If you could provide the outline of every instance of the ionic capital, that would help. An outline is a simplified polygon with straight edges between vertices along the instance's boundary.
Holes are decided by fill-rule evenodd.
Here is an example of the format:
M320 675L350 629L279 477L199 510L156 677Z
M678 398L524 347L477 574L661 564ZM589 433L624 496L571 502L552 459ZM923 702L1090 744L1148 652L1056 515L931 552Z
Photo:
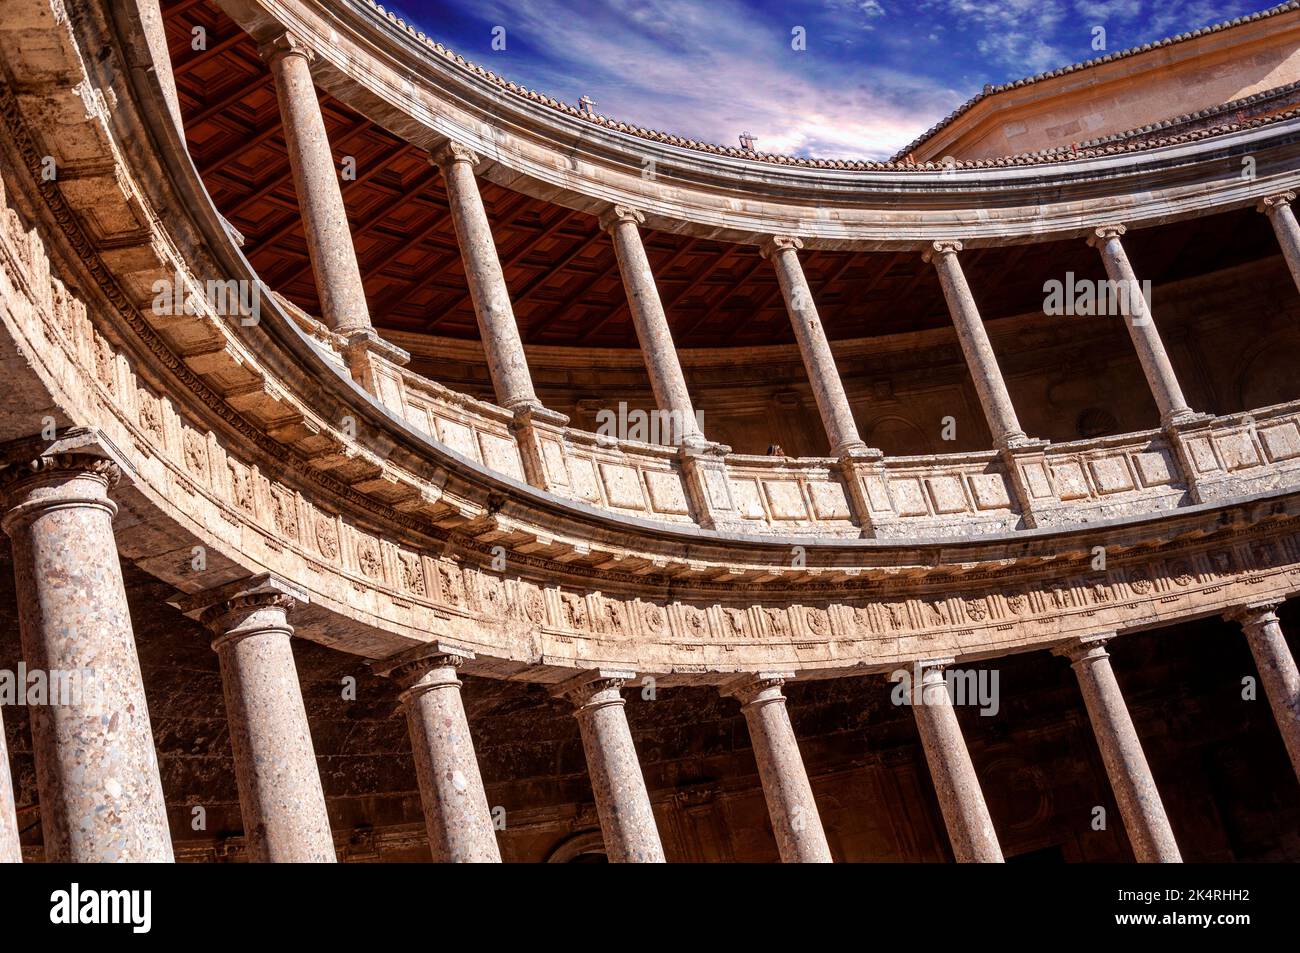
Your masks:
M1126 233L1127 227L1121 223L1108 223L1094 228L1093 234L1087 240L1090 246L1097 247L1107 241L1121 237Z
M1256 210L1271 217L1279 208L1290 205L1296 198L1296 193L1292 191L1286 191L1262 198L1257 204Z
M309 63L315 59L315 53L303 40L293 33L288 31L284 31L259 44L258 50L261 58L269 65L273 63L284 56L293 55L301 56Z
M934 260L936 256L943 256L954 255L963 250L963 243L958 240L939 240L933 242L922 254L923 261L930 262Z
M452 140L448 141L432 151L429 156L429 160L432 165L440 169L445 169L453 162L468 162L472 167L477 165L480 160L476 152L468 146Z
M1052 654L1066 658L1074 665L1087 661L1091 662L1107 658L1109 654L1105 647L1106 643L1118 634L1114 630L1075 638L1059 643L1052 648Z
M1278 621L1276 610L1281 604L1283 600L1263 600L1244 604L1224 613L1225 618L1239 623L1245 628L1254 628Z
M619 204L615 204L600 217L599 224L602 231L610 231L624 223L631 223L638 226L645 223L645 215L638 210L630 206Z
M803 249L804 245L800 238L793 235L774 235L766 239L760 247L760 253L763 258L767 259L782 251Z
M553 687L551 691L551 696L567 699L575 708L575 715L581 715L594 709L611 705L624 705L621 691L627 682L635 678L635 672L628 670L598 669L582 673Z
M795 672L760 672L742 676L719 686L720 693L725 697L735 697L745 707L755 703L762 703L785 700L781 689L787 681L794 679Z

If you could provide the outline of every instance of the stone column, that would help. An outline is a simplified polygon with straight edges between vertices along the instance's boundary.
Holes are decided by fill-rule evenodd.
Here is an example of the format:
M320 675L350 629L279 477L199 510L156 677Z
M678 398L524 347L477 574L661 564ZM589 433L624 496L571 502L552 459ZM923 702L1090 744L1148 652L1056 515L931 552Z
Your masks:
M1275 232L1284 258L1296 284L1300 288L1300 226L1291 204L1296 200L1296 192L1286 191L1266 198L1260 201L1257 206L1258 211L1267 215Z
M568 699L575 707L607 854L610 862L663 863L665 857L642 773L626 718L621 689L635 673L623 671L599 670L585 673L559 686L554 693Z
M1162 426L1195 418L1195 413L1188 407L1152 316L1149 305L1120 240L1127 227L1121 224L1109 224L1097 228L1087 241L1100 252L1108 278L1115 289L1115 298L1122 312L1145 376L1160 413Z
M293 629L286 616L292 605L308 601L305 591L275 577L264 574L177 601L190 610L202 608L199 619L215 636L211 644L219 660L246 840L251 859L257 862L336 862L336 854L291 644Z
M122 472L106 451L104 438L92 432L72 431L42 452L39 446L4 470L4 530L11 537L23 655L28 670L44 672L53 697L29 710L37 773L45 857L48 862L171 862L173 854L157 760L112 523L117 508L107 494Z
M1073 640L1054 649L1054 653L1069 659L1077 677L1102 758L1136 858L1141 863L1180 863L1181 857L1160 796L1113 670L1105 644L1115 633Z
M1003 862L1003 857L993 824L952 704L943 671L952 659L918 662L920 688L913 686L912 708L957 862Z
M489 223L481 198L474 172L478 157L472 150L458 143L450 141L431 155L430 161L441 170L450 206L451 216L498 404L511 411L542 406L535 394L508 291Z
M1275 611L1280 601L1247 604L1229 615L1242 626L1296 775L1300 780L1300 671L1287 643Z
M0 719L0 863L20 863L22 858L6 738L2 719Z
M294 35L285 31L261 47L261 55L268 64L273 77L295 189L302 216L306 241L321 303L321 317L332 330L347 337L374 335L335 165L310 70L313 52Z
M799 238L791 236L773 236L762 246L761 253L772 261L805 367L829 441L831 455L839 456L868 449L859 434L838 370L798 256L798 251L803 245Z
M1026 436L1020 425L977 306L965 278L957 254L963 247L960 241L936 241L923 255L924 260L932 262L935 266L958 338L971 374L996 447L1004 449L1026 443Z
M680 443L690 445L703 444L705 440L698 424L667 320L638 228L645 221L642 213L628 206L616 205L601 217L600 227L611 234L618 264L633 321L658 409L671 415L674 432L680 435Z
M458 647L436 643L429 647L421 647L421 656L408 660L393 660L396 664L382 673L392 676L403 689L400 698L405 710L430 845L435 862L501 862L497 840L462 701L457 669L474 654Z
M735 696L741 703L751 739L761 781L782 862L831 863L832 859L818 811L786 707L782 686L793 673L761 673L756 676L748 676L724 689L724 693Z

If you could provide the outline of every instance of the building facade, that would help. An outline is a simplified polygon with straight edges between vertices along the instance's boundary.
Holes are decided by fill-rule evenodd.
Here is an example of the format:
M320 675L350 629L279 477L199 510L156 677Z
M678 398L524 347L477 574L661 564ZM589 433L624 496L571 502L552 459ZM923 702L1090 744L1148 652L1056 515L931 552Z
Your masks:
M1 22L0 352L9 394L0 412L5 560L0 668L10 677L0 769L0 860L1065 861L1300 859L1300 677L1289 641L1300 575L1300 228L1292 208L1300 178L1300 3L981 93L891 162L769 156L638 128L520 87L363 0L5 0Z

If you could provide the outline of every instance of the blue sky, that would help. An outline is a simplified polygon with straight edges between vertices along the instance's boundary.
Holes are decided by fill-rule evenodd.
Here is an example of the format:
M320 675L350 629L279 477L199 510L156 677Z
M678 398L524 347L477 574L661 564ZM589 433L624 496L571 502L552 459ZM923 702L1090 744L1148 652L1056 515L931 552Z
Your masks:
M586 93L607 116L693 138L734 145L741 131L755 134L758 150L839 158L883 158L902 147L988 83L1002 83L1273 6L1257 0L799 0L391 0L384 5L467 58L518 83L571 103ZM495 27L504 27L504 50L492 49ZM804 50L795 49L795 27L803 27ZM1098 27L1104 28L1104 49L1093 49Z

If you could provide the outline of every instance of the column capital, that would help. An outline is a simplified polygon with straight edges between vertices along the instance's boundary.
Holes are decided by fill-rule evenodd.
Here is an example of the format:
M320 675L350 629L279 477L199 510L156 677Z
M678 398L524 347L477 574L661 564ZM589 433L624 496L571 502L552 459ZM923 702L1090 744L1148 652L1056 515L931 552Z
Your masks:
M613 704L624 705L621 691L625 684L635 678L636 673L630 670L612 669L597 669L581 673L552 687L549 693L554 697L564 698L574 705L576 716L593 709Z
M1223 614L1225 618L1240 623L1243 627L1250 626L1257 626L1277 621L1276 609L1282 605L1283 599L1270 599L1250 602L1234 608Z
M309 63L315 59L315 53L302 39L295 34L286 30L276 34L259 44L258 49L259 55L268 65L285 56L292 55L302 56Z
M938 240L931 243L922 253L922 260L928 263L932 261L938 256L954 255L963 250L964 246L960 240Z
M795 678L795 672L781 672L771 671L745 674L720 685L719 692L725 697L735 697L745 708L757 702L785 701L782 690L785 683Z
M782 251L803 249L804 244L800 238L794 235L784 234L776 234L768 237L760 246L760 253L763 258L767 259Z
M1126 224L1118 223L1107 223L1094 228L1092 233L1087 240L1090 246L1095 247L1111 239L1123 236L1127 230Z
M215 650L226 640L272 629L281 629L292 635L292 628L288 623L267 619L245 626L255 614L264 610L278 610L286 615L296 605L309 603L309 597L305 589L270 573L262 573L196 593L184 594L171 599L169 603L188 617L199 622L214 634L212 646Z
M70 428L51 441L38 435L0 444L0 509L5 510L1 523L6 533L18 522L53 504L65 505L75 501L108 509L111 515L118 509L105 493L124 478L134 483L135 470L104 432L91 428ZM84 476L103 484L98 490L83 481L82 492L65 488L51 493L49 487L71 483L75 478Z
M1066 658L1074 665L1083 661L1095 661L1108 657L1108 653L1105 647L1106 643L1117 636L1118 632L1111 631L1078 637L1059 643L1052 647L1052 654Z
M436 639L432 641L370 663L370 668L375 674L391 678L402 690L400 697L403 701L436 687L459 687L461 683L455 674L465 662L475 659L475 653L460 645Z
M431 165L444 170L453 162L465 162L475 167L481 159L476 152L468 146L453 140L449 140L432 150L429 154L429 161Z
M619 204L615 204L602 215L599 220L599 226L602 231L611 231L619 225L625 223L631 223L638 226L645 223L645 217L642 212L630 206Z
M1256 205L1256 211L1270 216L1283 206L1288 206L1296 200L1296 191L1285 191L1262 198Z

